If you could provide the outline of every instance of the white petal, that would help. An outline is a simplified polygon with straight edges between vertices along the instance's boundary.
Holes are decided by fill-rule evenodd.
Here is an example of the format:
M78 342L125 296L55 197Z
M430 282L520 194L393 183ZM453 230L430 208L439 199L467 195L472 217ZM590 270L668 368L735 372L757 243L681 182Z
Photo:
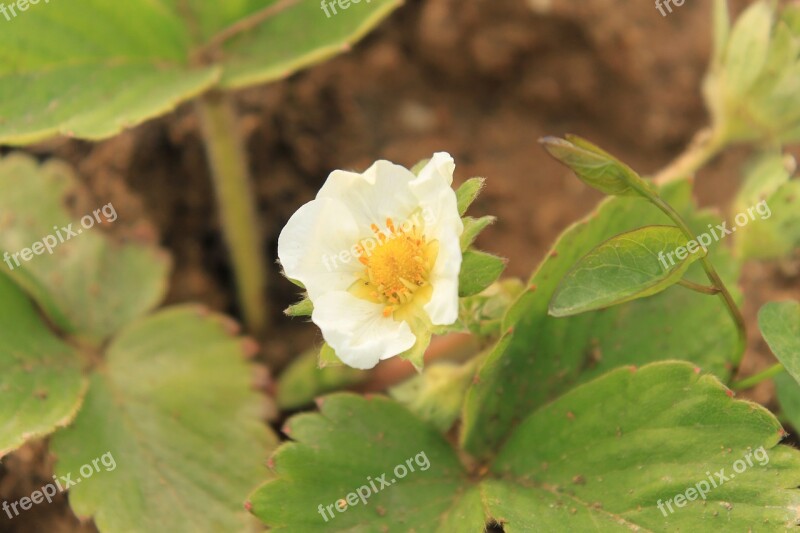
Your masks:
M361 237L368 237L372 235L369 229L372 223L383 229L386 225L386 219L391 218L397 224L401 224L409 218L418 205L417 198L409 188L409 184L415 177L409 170L384 160L378 160L362 174L337 170L331 174L319 192L316 198L335 198L345 203L363 232L369 232Z
M360 231L353 217L342 202L335 199L323 198L305 204L291 217L279 236L278 249L279 258L287 276L304 284L312 300L327 292L334 290L347 290L363 269L352 247L359 242Z
M434 325L448 325L454 323L458 315L458 281L462 258L460 246L460 237L463 232L463 223L458 211L456 194L451 187L455 165L450 155L442 152L435 154L410 185L417 198L424 217L426 238L439 241L439 251L430 279L433 289L431 300L424 307Z
M418 174L417 182L430 182L440 184L444 184L447 188L452 186L455 164L451 155L445 152L436 152L429 161Z
M334 350L339 358L348 365L355 368L366 369L374 367L379 361L401 353L411 348L417 340L407 323L395 321L391 317L387 318L382 315L383 306L356 297L346 291L338 291L324 294L314 302L312 321L321 329L324 339Z
M457 320L459 308L458 283L462 260L462 255L458 238L439 242L439 252L436 262L430 276L430 281L433 288L431 299L425 304L424 309L434 325L451 325Z

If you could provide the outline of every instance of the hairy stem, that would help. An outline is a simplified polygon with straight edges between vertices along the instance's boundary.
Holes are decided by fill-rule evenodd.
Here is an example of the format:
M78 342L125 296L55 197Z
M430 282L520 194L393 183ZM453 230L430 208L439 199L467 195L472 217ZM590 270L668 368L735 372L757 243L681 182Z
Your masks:
M754 387L754 386L783 372L785 367L782 364L778 363L761 372L737 382L732 383L731 388L738 390L743 390Z
M706 273L714 288L719 290L719 294L725 304L727 309L737 328L738 336L738 348L735 363L737 367L747 346L747 337L745 321L741 313L732 296L716 271L713 265L706 255L701 258L701 263ZM688 240L694 240L696 237L689 228L678 213L656 193L648 193L647 198L678 225Z
M250 332L257 335L263 332L268 324L268 310L265 298L266 280L266 267L262 252L262 243L251 184L248 161L238 128L234 109L226 96L218 93L210 93L197 100L197 109L202 125L202 132L217 198L224 235L231 254L236 281L239 303L244 320Z

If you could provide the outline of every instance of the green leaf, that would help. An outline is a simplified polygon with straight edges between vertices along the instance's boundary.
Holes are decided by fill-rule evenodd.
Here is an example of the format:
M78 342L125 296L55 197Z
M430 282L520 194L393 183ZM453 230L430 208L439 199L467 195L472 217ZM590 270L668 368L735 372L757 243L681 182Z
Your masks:
M329 367L343 366L345 365L336 354L331 346L324 342L318 353L318 368L323 369Z
M598 147L577 136L569 135L564 139L549 137L543 138L539 141L550 155L571 169L583 181L588 185L606 194L614 196L623 195L639 195L646 196L651 186L641 178L631 168Z
M437 429L423 423L397 403L381 397L366 398L347 394L338 394L323 399L320 414L302 414L291 419L285 430L296 442L282 445L273 458L277 478L268 482L251 495L252 512L275 531L436 531L436 525L458 500L459 491L469 483L456 454ZM335 511L324 518L318 506L326 507L359 491L366 495L363 501L354 495L345 512ZM372 494L370 480L383 490ZM396 465L404 465L405 473L399 468L395 473ZM469 531L469 529L450 529L450 531ZM390 485L385 487L379 479Z
M284 410L296 409L310 404L320 395L344 389L365 380L369 374L346 366L332 366L324 368L318 368L318 350L309 350L296 358L282 374L278 382L277 403Z
M470 247L481 232L496 221L496 217L492 216L485 216L477 219L472 217L463 217L462 220L464 225L464 229L460 239L462 252L464 252Z
M800 248L800 210L797 206L797 202L800 197L800 180L790 179L797 165L791 156L783 156L778 150L762 154L751 162L745 170L745 181L734 203L736 210L740 213L752 213L753 220L748 224L737 229L735 244L737 253L743 260L752 259L779 259L789 256L795 249Z
M140 237L125 242L113 241L101 227L114 223L119 216L112 204L90 199L86 190L80 186L70 167L57 161L38 166L32 158L19 154L13 154L0 161L0 253L10 254L2 268L9 268L9 276L30 295L54 323L63 330L94 343L99 343L124 325L155 307L166 293L169 258L153 241ZM38 248L40 255L33 255Z
M763 305L758 314L758 322L763 336L772 351L791 376L800 383L800 302L791 301L773 302Z
M504 278L489 287L477 295L460 299L460 305L459 318L456 324L456 331L464 332L468 331L481 338L499 338L501 334L502 320L509 308L520 294L525 290L524 284L518 278Z
M549 307L549 314L556 317L564 317L623 303L656 294L666 289L679 281L692 263L705 255L704 250L693 240L694 250L686 250L687 238L679 228L672 226L648 226L613 237L594 249L576 263L562 280L554 295Z
M688 290L670 290L649 298L632 301L606 310L561 319L548 316L548 306L559 282L574 264L598 244L618 234L646 225L669 225L671 219L639 198L619 197L602 202L596 211L566 230L527 283L526 288L506 315L501 331L512 329L493 350L477 373L475 382L467 396L461 437L467 450L476 455L490 453L522 417L567 390L613 368L626 364L642 365L660 359L686 359L720 376L729 377L732 362L738 357L737 330L720 299ZM696 211L692 203L691 184L681 181L669 185L660 193L684 218L696 236L708 231L708 225L720 223L718 216ZM709 258L736 299L741 299L736 284L740 268L723 245L711 245ZM709 284L700 264L694 263L684 277L696 283Z
M456 191L457 203L459 213L462 217L471 205L476 199L482 190L485 184L485 178L473 177L464 182Z
M761 73L767 58L770 42L770 37L773 20L773 9L768 1L760 0L751 5L738 19L732 30L725 56L724 67L725 76L724 81L729 92L734 95L742 95L747 92Z
M717 379L683 362L651 364L637 371L624 367L582 386L527 417L494 460L469 476L441 434L395 403L379 396L367 399L351 395L335 395L324 399L320 413L292 417L285 431L296 441L282 445L272 458L277 476L251 495L252 511L274 531L380 531L483 532L491 523L510 533L526 531L686 531L724 530L745 531L758 524L760 531L783 531L799 518L800 451L776 445L785 433L770 412L750 402L733 400ZM690 488L696 489L693 500L678 507L673 499ZM722 470L727 481L715 487L701 483ZM697 486L704 490L704 499L697 498ZM674 513L663 503L670 500Z
M730 15L727 0L714 0L713 15L713 36L714 40L712 65L716 68L720 67L724 58L725 52L730 35L731 27Z
M335 15L332 11L328 18L317 0L301 0L276 16L269 19L252 32L231 41L224 49L223 74L221 84L225 89L233 89L284 78L297 71L351 49L353 45L401 5L401 0L372 0L357 2L350 0L348 9L340 9L349 2L335 2ZM193 0L199 9L208 10L210 19L222 4L208 3L203 0ZM257 0L249 0L249 6L263 7L263 2ZM308 31L311 23L314 31ZM274 0L269 4L279 4ZM330 7L330 0L326 4Z
M284 312L288 316L292 317L305 316L311 316L314 308L312 301L305 296L301 301L288 307Z
M736 142L755 142L771 145L796 142L800 137L800 28L797 5L782 6L780 14L776 17L774 6L776 2L761 0L754 3L740 16L725 43L723 52L715 52L712 66L704 84L704 97L713 117L715 141L720 145Z
M0 329L3 337L0 346L0 458L31 439L43 437L71 422L81 405L88 381L82 376L81 362L75 350L58 339L43 323L30 301L4 274L0 273Z
M488 287L497 280L505 268L507 262L505 259L480 251L471 250L463 253L463 260L459 277L459 296L462 297L474 295L479 293Z
M800 453L789 446L776 446L785 433L772 414L752 402L732 400L719 380L686 363L667 362L651 364L640 369L621 368L574 390L526 418L501 451L491 469L511 486L495 495L492 512L507 519L507 531L556 530L589 531L750 531L783 531L798 521ZM708 477L719 483L718 472L728 480L714 488ZM692 501L675 502L677 494L688 495ZM517 494L514 500L503 499L500 494Z
M109 471L100 471L70 489L70 505L78 516L93 517L100 531L243 531L248 519L242 504L250 489L265 476L264 459L275 442L262 420L265 399L251 389L252 372L243 355L252 341L234 337L230 320L197 307L175 307L129 325L109 346L104 367L93 377L84 407L72 425L54 437L51 447L58 458L56 474L78 476L83 466L108 453L117 466Z
M328 19L317 1L307 0L291 3L281 0L243 0L232 2L128 0L124 2L107 2L100 0L72 0L67 2L38 3L7 22L0 35L0 144L27 144L59 134L97 140L171 111L181 103L215 87L231 89L283 78L298 70L345 51L400 4L399 0L374 0L353 5Z
M788 422L794 429L796 434L798 428L800 428L800 386L796 380L786 372L782 372L773 378L775 387L776 395L781 408L780 412L781 418L784 422Z

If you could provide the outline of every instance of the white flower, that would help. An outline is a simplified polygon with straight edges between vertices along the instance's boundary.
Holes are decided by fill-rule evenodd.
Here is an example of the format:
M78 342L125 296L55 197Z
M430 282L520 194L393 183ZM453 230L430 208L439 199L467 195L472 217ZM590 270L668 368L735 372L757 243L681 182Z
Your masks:
M330 175L315 199L304 205L292 216L279 237L278 254L286 276L303 283L314 306L312 320L321 330L324 338L344 363L356 368L370 369L380 361L402 353L427 347L432 325L451 325L458 317L458 281L462 258L460 241L463 225L458 212L456 196L451 186L455 164L448 153L436 153L417 176L405 168L381 159L362 174L337 170Z

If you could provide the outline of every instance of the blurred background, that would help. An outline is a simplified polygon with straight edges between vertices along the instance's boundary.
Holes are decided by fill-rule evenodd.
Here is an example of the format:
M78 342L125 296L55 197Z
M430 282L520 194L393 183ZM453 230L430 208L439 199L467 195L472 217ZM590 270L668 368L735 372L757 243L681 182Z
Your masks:
M527 278L561 231L591 210L601 197L544 154L535 141L543 135L571 132L589 138L646 175L659 169L676 156L707 121L700 90L711 47L710 2L689 1L664 18L650 1L613 0L410 0L350 52L277 83L237 93L236 98L251 159L265 241L263 252L273 266L269 280L273 328L262 344L271 359L287 363L300 352L321 343L320 331L303 320L285 318L280 311L298 299L298 289L279 275L276 250L279 232L294 211L313 197L332 169L362 170L381 157L409 167L437 151L448 151L455 159L457 184L475 175L488 178L486 190L472 208L472 215L496 214L498 222L480 236L478 247L510 259L507 275ZM189 105L99 144L57 138L28 150L39 156L68 160L96 194L113 202L121 220L148 220L175 260L168 303L198 301L238 318L233 282L218 222L205 156L193 107ZM771 357L755 326L755 312L766 300L800 298L800 260L780 264L750 264L743 279L751 341L740 375L748 375L769 365ZM696 193L700 204L725 209L736 191L747 150L733 149L711 163L697 178ZM10 474L0 478L0 494L27 494L49 472L42 448L29 445L7 459ZM38 507L8 526L10 531L94 531L92 525L79 526L64 503ZM769 406L775 406L770 382L748 394ZM731 6L736 13L748 2L732 0Z

